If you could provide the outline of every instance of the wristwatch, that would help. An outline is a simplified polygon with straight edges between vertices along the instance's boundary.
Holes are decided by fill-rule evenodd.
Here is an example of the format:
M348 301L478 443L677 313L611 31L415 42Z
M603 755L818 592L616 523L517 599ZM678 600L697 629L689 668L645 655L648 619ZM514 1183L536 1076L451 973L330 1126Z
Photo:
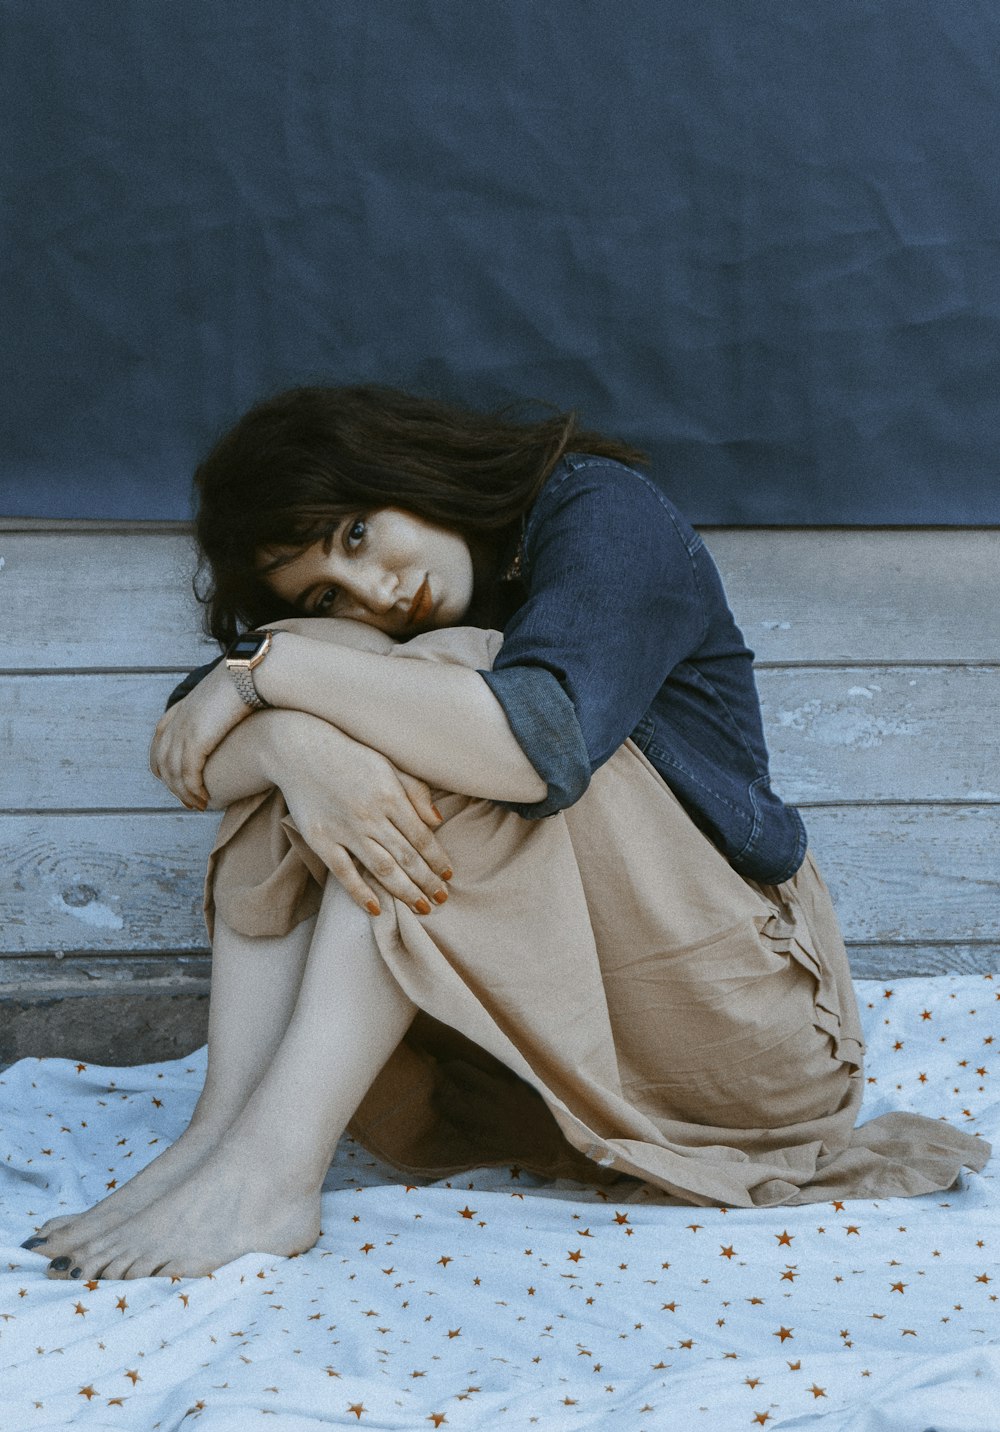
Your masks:
M264 709L270 704L261 697L256 688L252 673L260 664L270 649L275 635L270 629L245 631L230 645L225 656L226 665L242 700L253 709Z

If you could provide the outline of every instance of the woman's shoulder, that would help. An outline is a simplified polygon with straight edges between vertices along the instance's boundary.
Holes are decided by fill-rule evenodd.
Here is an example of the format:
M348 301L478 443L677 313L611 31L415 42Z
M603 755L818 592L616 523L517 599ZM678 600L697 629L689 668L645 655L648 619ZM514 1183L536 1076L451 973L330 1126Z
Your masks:
M554 468L528 515L528 532L571 512L591 513L596 521L613 514L618 522L630 516L635 522L679 539L690 554L702 547L701 539L684 515L669 498L662 488L645 473L617 459L575 451L563 455Z

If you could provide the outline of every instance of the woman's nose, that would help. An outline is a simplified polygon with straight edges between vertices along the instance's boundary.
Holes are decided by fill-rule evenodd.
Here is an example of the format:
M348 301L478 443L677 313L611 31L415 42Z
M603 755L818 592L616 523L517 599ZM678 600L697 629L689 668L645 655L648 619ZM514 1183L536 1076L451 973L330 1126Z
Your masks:
M383 614L387 612L394 606L397 596L398 578L390 572L374 568L358 573L355 588L355 597L361 604L374 613Z

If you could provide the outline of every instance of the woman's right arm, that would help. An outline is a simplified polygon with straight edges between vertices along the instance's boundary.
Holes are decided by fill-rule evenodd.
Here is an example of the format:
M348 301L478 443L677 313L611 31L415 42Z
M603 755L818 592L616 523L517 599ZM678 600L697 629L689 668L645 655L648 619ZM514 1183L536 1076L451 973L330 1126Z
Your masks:
M213 808L221 808L274 786L280 789L299 832L362 909L379 905L378 894L359 873L358 864L388 891L425 915L447 897L443 881L451 874L449 857L433 832L442 824L426 783L396 769L385 757L317 718L299 712L274 709L255 713L235 727L212 752L204 773Z

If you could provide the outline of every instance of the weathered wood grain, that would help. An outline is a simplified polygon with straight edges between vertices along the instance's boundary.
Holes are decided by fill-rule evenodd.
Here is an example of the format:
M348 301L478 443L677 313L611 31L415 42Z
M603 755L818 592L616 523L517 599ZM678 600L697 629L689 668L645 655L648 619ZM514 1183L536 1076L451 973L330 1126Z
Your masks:
M848 953L854 978L893 981L922 976L936 976L953 973L962 974L1000 975L1000 942L987 942L982 944L886 945L848 945ZM992 1000L1000 987L999 979L993 993L986 996Z
M199 610L191 592L194 558L190 537L177 533L115 531L89 532L0 532L0 609L3 613L3 640L0 649L0 668L14 669L178 667L197 664L215 652L201 634Z
M703 534L721 568L733 607L758 660L786 662L1000 661L1000 634L993 604L983 598L1000 585L1000 530L715 529ZM5 621L6 646L0 664L7 669L75 667L183 667L211 650L199 637L199 618L189 589L193 565L190 537L175 531L5 531L0 526L0 609L16 619Z
M114 673L98 675L38 675L0 676L0 744L17 754L14 760L0 764L0 810L147 808L180 809L177 800L148 770L148 749L155 726L178 679L175 675Z
M206 945L200 907L201 880L216 818L192 813L131 815L9 816L0 821L0 866L11 876L0 890L0 953L13 955L47 950L127 952L194 951ZM881 944L1000 943L1000 807L875 807L821 808L806 813L812 848L833 893L847 940Z
M1000 631L995 604L986 595L1000 590L1000 529L712 529L702 534L718 564L738 621L759 660L786 662L996 661L1000 655Z
M11 816L0 819L0 867L6 874L0 893L0 953L16 953L62 949L66 951L180 951L204 949L206 940L201 911L201 890L205 866L219 816L182 812L178 814Z
M1000 801L1000 768L989 732L1000 703L1000 668L921 667L764 670L760 674L760 688L776 786L793 802L969 800L978 803ZM0 742L18 757L0 765L0 809L177 808L176 800L147 771L147 750L152 731L176 678L162 675L117 673L98 676L38 675L0 677Z
M832 893L846 939L871 943L1000 942L1000 807L864 806L808 810L804 812L812 849Z
M1000 801L1000 763L990 731L1000 704L1000 667L890 667L847 667L766 669L757 673L775 786L793 803L867 801Z

